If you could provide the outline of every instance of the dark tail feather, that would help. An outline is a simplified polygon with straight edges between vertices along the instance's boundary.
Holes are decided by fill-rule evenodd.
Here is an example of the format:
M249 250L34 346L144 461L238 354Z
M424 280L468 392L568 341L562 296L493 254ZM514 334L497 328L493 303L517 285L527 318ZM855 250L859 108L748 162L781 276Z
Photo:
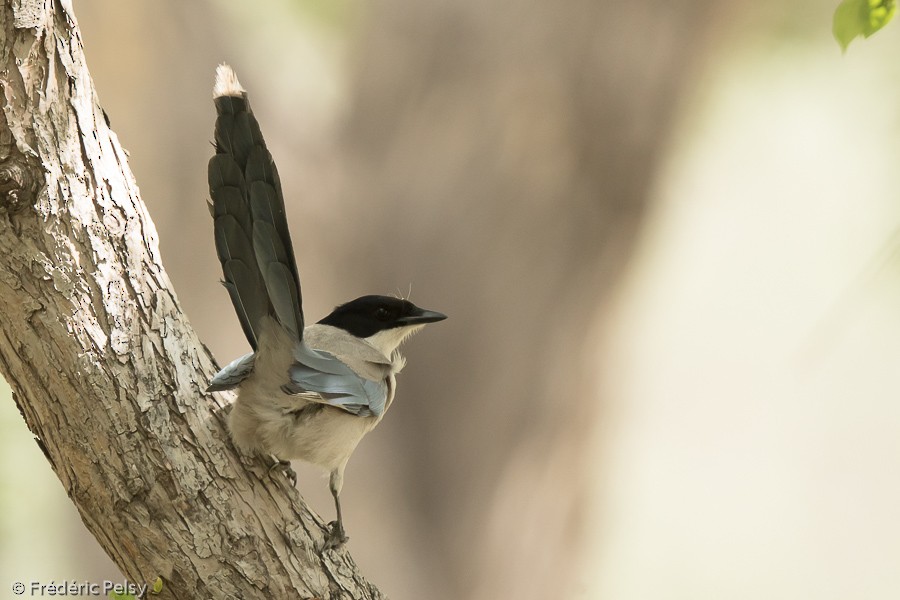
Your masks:
M246 336L252 347L256 349L261 318L271 315L300 339L303 331L302 300L296 265L286 219L282 191L277 171L244 92L230 67L222 64L217 70L214 92L217 117L215 128L216 153L209 162L209 181L217 251L223 270L225 286L229 293Z

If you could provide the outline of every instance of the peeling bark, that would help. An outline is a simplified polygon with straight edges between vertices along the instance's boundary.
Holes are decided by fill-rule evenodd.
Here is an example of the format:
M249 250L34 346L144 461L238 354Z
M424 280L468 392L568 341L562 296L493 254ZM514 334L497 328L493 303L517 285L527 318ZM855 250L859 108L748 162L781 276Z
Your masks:
M106 123L85 64L80 34L69 1L13 0L0 7L0 223L0 371L12 387L19 410L90 531L131 582L165 581L161 598L382 598L381 592L362 578L346 551L321 553L324 526L290 486L271 479L265 462L239 456L232 445L222 416L228 402L201 392L216 366L186 320L161 262L156 231L142 202L123 150Z

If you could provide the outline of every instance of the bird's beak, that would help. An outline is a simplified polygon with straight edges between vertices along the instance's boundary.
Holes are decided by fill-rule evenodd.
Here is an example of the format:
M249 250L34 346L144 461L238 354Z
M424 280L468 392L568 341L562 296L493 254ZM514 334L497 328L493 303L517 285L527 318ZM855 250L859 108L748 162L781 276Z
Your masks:
M400 318L399 321L405 325L418 325L440 321L448 317L444 314L439 312L422 309L418 309L417 313Z

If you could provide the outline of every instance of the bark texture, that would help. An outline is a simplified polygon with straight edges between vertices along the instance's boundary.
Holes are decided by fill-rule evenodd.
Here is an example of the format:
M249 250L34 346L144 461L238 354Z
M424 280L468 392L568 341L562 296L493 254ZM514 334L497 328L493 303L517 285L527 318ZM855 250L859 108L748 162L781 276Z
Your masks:
M141 201L124 152L105 120L85 64L80 35L69 1L7 0L0 8L0 245L0 371L10 384L21 413L88 528L130 581L141 583L164 579L163 598L381 598L380 592L361 577L347 552L320 552L324 527L293 489L270 478L265 463L237 455L223 421L224 398L201 393L215 365L185 318L160 260L156 231Z

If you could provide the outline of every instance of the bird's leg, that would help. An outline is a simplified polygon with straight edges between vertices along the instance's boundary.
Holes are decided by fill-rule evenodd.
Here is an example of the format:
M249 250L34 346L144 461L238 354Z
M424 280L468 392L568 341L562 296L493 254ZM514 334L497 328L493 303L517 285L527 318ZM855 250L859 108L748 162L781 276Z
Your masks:
M291 467L290 461L279 459L276 455L271 455L271 457L274 461L269 470L270 473L275 470L280 470L289 480L292 487L296 487L297 479L296 472Z
M339 496L342 485L343 473L343 469L336 469L331 473L330 480L330 489L335 502L337 520L333 521L328 524L328 532L326 536L324 550L339 548L350 539L345 532L342 521L342 514Z

